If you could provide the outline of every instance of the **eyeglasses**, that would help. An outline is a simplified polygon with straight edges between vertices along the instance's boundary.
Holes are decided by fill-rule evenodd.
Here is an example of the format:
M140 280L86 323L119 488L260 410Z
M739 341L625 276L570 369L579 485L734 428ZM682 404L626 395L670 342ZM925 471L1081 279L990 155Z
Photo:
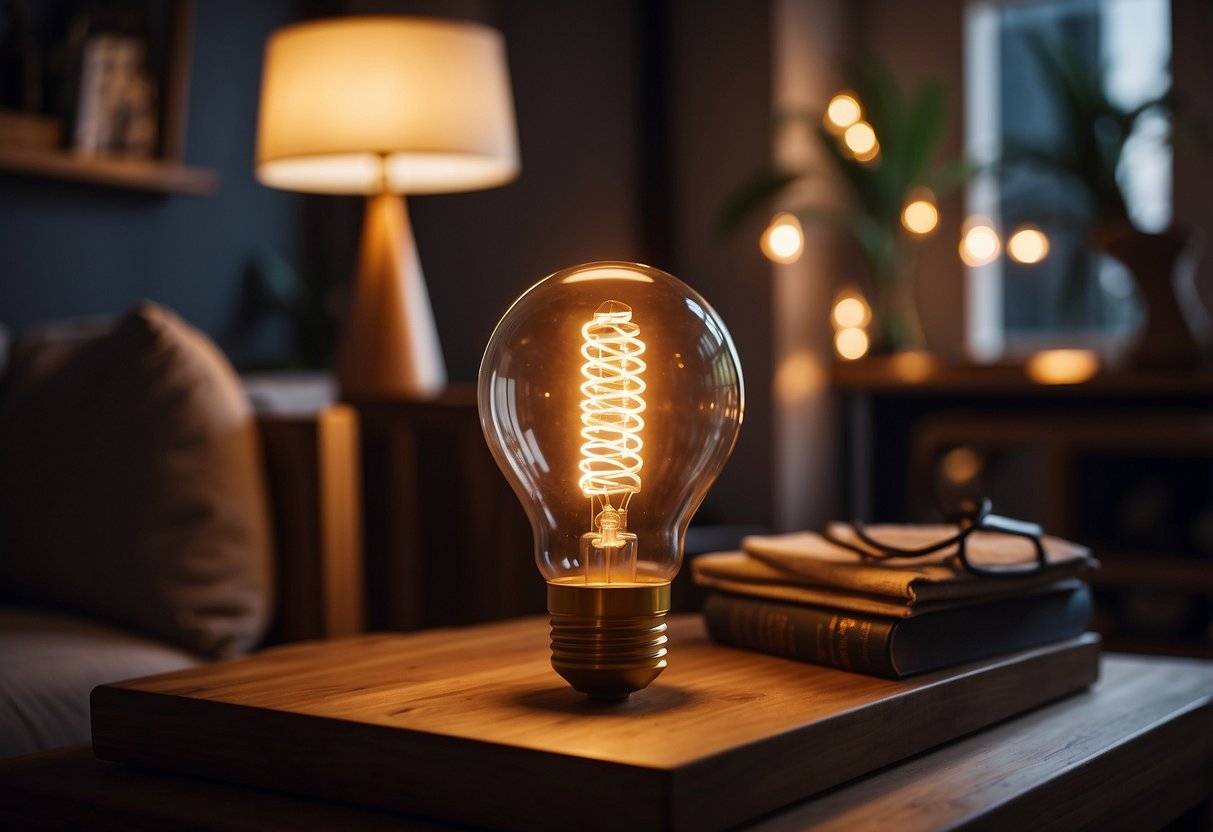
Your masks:
M978 501L966 500L946 519L957 526L957 533L918 548L904 548L875 539L862 523L855 521L842 526L853 531L856 542L844 538L828 528L822 536L836 545L857 553L867 559L880 560L920 558L943 551L953 546L957 547L956 556L967 571L975 575L990 577L1017 577L1042 572L1048 563L1040 524L994 515L988 498ZM1013 541L982 540L978 546L970 546L972 540L985 535L1003 535L1011 538L1020 545L1007 545Z

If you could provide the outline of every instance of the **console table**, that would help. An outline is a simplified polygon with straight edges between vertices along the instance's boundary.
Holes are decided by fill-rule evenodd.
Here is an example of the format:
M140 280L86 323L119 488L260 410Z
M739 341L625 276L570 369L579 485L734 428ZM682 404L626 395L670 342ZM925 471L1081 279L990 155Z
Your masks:
M1197 660L1104 656L1099 681L1087 689L947 743L751 821L756 829L932 829L978 823L984 828L1155 828L1180 817L1208 825L1213 776L1213 664ZM444 823L334 802L146 770L98 760L86 746L0 762L0 825L60 829L92 828L293 829L446 829ZM794 689L805 665L702 643L696 619L678 621L684 667L747 677L736 690L768 690L767 682L754 682L755 672L770 680L772 695ZM718 701L727 685L702 675L707 687L671 667L669 689L648 691L668 699L696 691ZM757 762L733 778L735 800L743 801L784 772ZM930 705L930 716L963 725L976 704L965 697L944 697ZM543 624L539 619L471 629L469 640L489 641L506 631L513 638ZM853 683L858 702L885 681L829 670L835 691ZM846 763L847 748L863 738L850 733L820 748L823 766ZM908 729L893 715L870 728L896 746ZM454 630L417 634L420 661ZM558 733L583 723L570 711L546 716ZM997 686L1001 697L1026 695L1005 672ZM540 707L548 710L564 702L555 680ZM364 705L381 709L381 696L372 686L358 693ZM478 782L468 781L459 788L460 801L477 801ZM398 783L407 772L376 768L384 783ZM321 750L307 743L308 753L340 754L342 743L329 743ZM527 795L540 808L548 794L538 783ZM657 730L670 719L659 710L650 719ZM574 777L582 761L570 757L567 771ZM276 661L286 667L292 653L278 652ZM313 691L321 704L330 692L319 686ZM454 705L434 700L432 706L451 712ZM726 702L721 707L749 707L750 703ZM595 722L626 717L600 714ZM502 770L507 779L526 775Z

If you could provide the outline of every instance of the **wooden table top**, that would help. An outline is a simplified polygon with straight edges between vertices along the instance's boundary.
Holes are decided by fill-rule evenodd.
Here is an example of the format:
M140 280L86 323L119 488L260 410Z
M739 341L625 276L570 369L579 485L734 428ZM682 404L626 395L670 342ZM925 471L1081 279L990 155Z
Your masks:
M670 668L650 687L622 703L596 703L570 689L550 668L548 621L538 617L472 627L409 634L389 633L279 647L242 660L96 688L92 710L94 747L103 759L497 828L521 829L721 830L1088 686L1098 673L1098 638L1088 636L906 680L886 680L715 645L697 615L670 618Z
M902 680L888 680L716 645L709 639L698 616L672 616L669 667L651 687L620 703L593 701L570 688L551 668L547 617L529 617L495 624L406 634L378 633L324 642L307 642L277 647L245 659L105 686L94 695L94 713L100 697L127 691L181 697L443 735L558 754L671 770L842 712L925 691L951 678L950 670Z
M978 823L984 828L1072 828L1113 823L1118 828L1153 828L1209 797L1213 784L1213 662L1109 655L1103 658L1101 679L1090 689L915 757L759 820L752 828L775 832L804 829L862 830L895 828L909 832ZM316 800L135 769L94 759L86 746L0 762L0 820L57 829L105 826L132 829L169 829L187 819L190 828L205 830L303 830L336 828L430 830L452 828L436 822ZM542 804L543 792L537 789L533 799Z

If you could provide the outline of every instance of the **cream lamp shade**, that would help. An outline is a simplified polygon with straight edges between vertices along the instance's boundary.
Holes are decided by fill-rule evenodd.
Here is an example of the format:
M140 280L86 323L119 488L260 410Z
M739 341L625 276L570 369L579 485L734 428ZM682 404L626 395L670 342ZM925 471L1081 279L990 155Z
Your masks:
M311 21L285 27L271 34L265 50L256 151L256 176L262 184L276 188L316 193L371 194L384 191L401 194L441 193L493 187L513 180L519 169L516 132L503 37L491 27L471 22L405 17L353 17Z

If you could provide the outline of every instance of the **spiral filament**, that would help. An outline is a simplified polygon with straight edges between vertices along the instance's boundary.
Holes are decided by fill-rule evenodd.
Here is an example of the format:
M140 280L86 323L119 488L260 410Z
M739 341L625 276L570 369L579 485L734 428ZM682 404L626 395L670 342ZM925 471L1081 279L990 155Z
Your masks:
M639 328L632 320L632 308L618 301L608 301L602 304L582 329L584 342L581 351L586 360L582 367L582 443L579 486L588 497L599 502L602 513L596 519L596 525L609 537L608 526L625 520L614 515L625 513L632 494L640 490L641 451L643 444L639 434L644 425L641 415L646 406L642 394L647 387L641 376L647 365L640 357L646 347L638 336Z

